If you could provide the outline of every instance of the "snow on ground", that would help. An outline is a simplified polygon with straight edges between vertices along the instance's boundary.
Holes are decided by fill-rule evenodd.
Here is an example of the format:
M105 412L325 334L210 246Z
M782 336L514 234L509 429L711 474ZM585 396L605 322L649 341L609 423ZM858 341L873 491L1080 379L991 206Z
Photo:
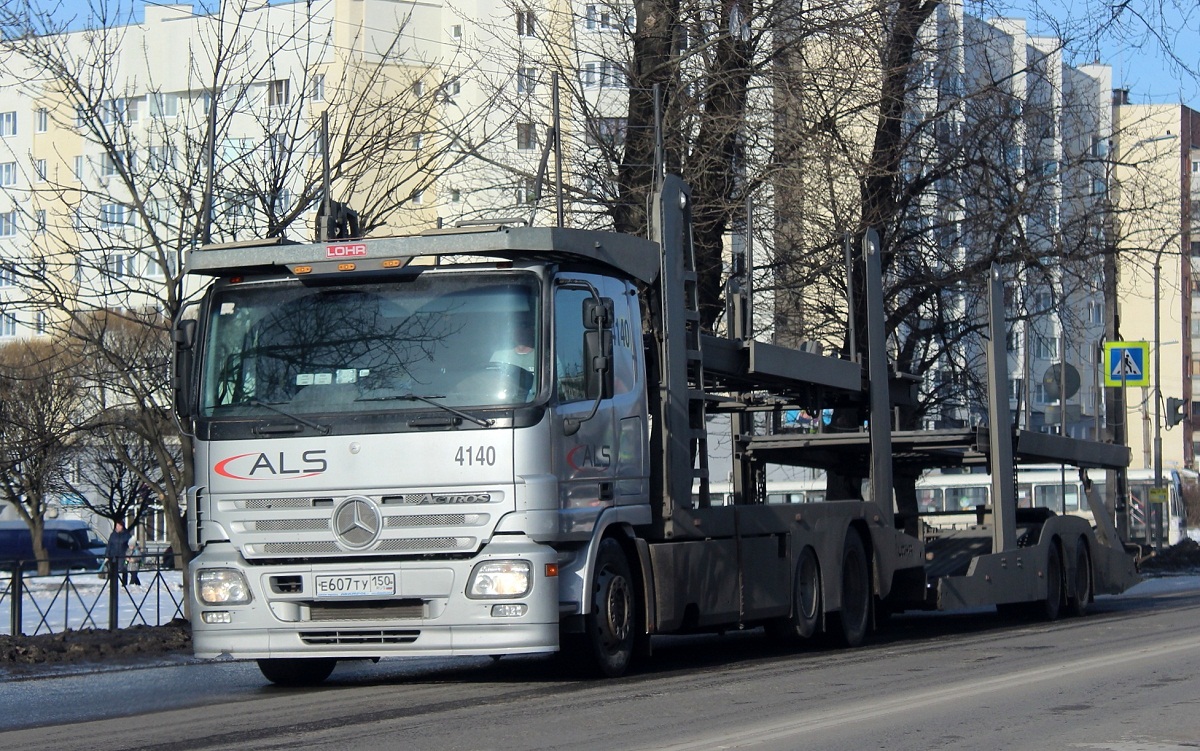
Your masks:
M110 601L109 582L94 572L72 572L44 577L25 576L23 580L24 592L21 609L22 619L21 632L28 636L89 628L108 629ZM139 624L154 626L166 624L183 616L184 596L180 571L142 571L140 575L141 585L118 586L117 627L124 628ZM12 635L13 584L9 575L0 576L0 635Z

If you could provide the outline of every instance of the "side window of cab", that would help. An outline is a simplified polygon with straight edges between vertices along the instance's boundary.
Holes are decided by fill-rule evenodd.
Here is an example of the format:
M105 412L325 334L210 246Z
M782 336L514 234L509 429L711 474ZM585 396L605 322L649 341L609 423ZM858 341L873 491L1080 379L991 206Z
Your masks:
M592 298L587 290L567 287L556 290L555 299L555 319L554 342L556 389L558 401L564 403L586 400L586 376L584 370L584 342L586 329L583 317L584 301Z

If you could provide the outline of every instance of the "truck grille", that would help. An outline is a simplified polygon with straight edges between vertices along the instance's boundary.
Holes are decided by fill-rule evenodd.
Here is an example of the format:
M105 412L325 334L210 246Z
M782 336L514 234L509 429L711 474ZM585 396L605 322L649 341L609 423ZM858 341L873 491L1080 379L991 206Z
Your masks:
M309 610L309 621L378 620L405 619L409 620L423 618L425 614L424 602L418 599L407 599L394 602L390 601L383 601L364 603L311 603Z
M416 553L429 551L440 552L456 552L473 550L478 542L477 538L470 537L460 538L433 538L385 539L372 549L377 552L389 552ZM346 554L333 540L326 542L284 542L246 545L247 553L274 556L294 556Z
M474 493L423 493L419 494L232 498L217 503L218 513L233 543L250 559L387 555L413 555L475 552L490 536L507 500L503 492L492 490Z
M344 646L367 645L406 644L414 643L420 635L420 630L403 629L383 629L379 630L345 630L323 631L300 631L300 637L305 644L319 646L339 645Z

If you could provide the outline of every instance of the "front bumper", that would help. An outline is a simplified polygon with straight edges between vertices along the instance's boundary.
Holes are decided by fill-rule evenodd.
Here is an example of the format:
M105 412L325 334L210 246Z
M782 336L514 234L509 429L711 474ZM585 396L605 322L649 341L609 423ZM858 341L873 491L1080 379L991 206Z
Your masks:
M548 652L558 650L559 588L557 576L547 576L548 564L558 563L554 549L521 538L490 543L471 560L418 560L270 565L248 565L231 546L211 546L192 562L189 573L191 580L193 648L197 657L229 656L241 659L301 657L357 658L361 657L487 655ZM518 599L470 599L465 593L470 572L481 560L528 560L533 573L531 591ZM214 568L234 568L245 574L252 598L246 605L211 605L199 601L195 584L198 571ZM382 597L317 597L315 583L317 575L395 574L396 594ZM511 615L513 608L494 608L498 605L525 605L523 614Z

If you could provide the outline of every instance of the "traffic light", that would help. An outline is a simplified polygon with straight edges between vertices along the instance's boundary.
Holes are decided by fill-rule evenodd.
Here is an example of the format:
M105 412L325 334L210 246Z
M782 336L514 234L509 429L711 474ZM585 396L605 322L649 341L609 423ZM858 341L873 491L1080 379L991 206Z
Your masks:
M1186 400L1168 397L1166 401L1166 424L1168 428L1181 422L1185 416L1184 409L1187 403Z

